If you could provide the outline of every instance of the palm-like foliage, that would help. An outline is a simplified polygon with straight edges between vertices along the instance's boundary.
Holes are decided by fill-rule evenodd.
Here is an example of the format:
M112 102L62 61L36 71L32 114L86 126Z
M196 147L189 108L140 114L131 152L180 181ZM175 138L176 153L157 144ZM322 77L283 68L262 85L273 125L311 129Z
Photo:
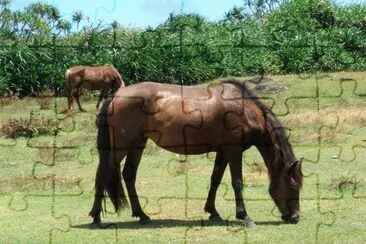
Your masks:
M337 7L329 0L284 0L246 1L243 6L233 7L220 22L212 22L196 14L169 15L165 22L154 28L149 27L144 30L127 29L122 27L115 21L106 27L92 22L79 11L73 13L71 22L62 18L59 10L51 5L39 3L31 4L22 11L10 11L11 0L0 0L0 67L0 95L10 91L26 95L46 89L50 89L61 93L64 88L63 74L68 67L75 65L93 65L114 64L128 83L146 79L179 84L191 84L222 76L233 75L239 76L266 73L275 73L329 71L349 69L366 69L366 5L343 7Z

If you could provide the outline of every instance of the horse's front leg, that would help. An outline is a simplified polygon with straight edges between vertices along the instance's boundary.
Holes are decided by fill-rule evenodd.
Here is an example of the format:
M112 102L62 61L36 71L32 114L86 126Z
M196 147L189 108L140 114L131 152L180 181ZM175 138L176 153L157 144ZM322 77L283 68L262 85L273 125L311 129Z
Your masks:
M106 100L108 93L108 91L105 91L103 88L100 92L100 93L96 107L96 109L98 109L101 102L104 97Z
M122 173L124 181L125 181L131 205L132 211L132 217L138 217L140 218L139 222L142 224L146 224L151 223L151 220L149 216L144 213L141 207L136 190L135 186L137 171L141 158L143 150L144 149L137 149L139 150L134 150L129 152L127 156L124 168Z
M74 99L72 92L71 91L67 94L68 108L70 111L72 108L73 101Z
M81 94L81 88L79 87L73 91L73 96L75 99L79 109L79 111L84 112L86 112L86 110L84 110L81 106L79 98L80 98Z
M243 188L242 166L242 153L238 153L238 154L233 156L229 163L230 170L233 190L234 190L236 206L236 218L243 221L244 225L248 227L255 227L255 223L251 219L247 213L244 204L242 192Z
M222 154L218 152L216 155L213 171L211 177L211 182L209 191L206 203L204 208L205 212L211 213L210 214L209 219L215 221L223 221L223 220L220 216L215 207L215 202L217 190L219 185L220 185L223 175L228 163L228 161L223 158Z

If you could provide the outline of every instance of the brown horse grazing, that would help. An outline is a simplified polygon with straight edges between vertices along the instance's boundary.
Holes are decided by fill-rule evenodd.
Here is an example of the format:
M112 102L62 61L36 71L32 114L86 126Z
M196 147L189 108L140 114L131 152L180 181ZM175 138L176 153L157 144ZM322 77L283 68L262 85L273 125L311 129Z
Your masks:
M291 146L287 139L285 131L276 117L240 80L230 79L207 87L197 86L179 86L147 82L135 84L118 90L114 98L106 100L97 119L98 130L97 143L100 160L96 175L95 190L95 199L90 215L94 218L91 227L101 227L100 215L105 191L107 192L117 212L128 205L122 184L122 176L125 181L132 209L132 216L139 217L141 223L150 223L150 219L142 210L135 187L136 175L145 144L148 138L152 139L158 146L175 153L184 154L201 154L209 152L217 152L211 179L211 184L204 210L210 214L209 220L222 220L215 207L216 192L223 176L225 168L229 164L236 205L236 218L242 220L246 226L251 227L255 225L248 215L244 205L242 193L243 186L242 171L242 153L253 145L258 149L262 156L268 169L270 182L269 192L282 215L282 219L288 223L298 223L300 211L299 200L299 192L302 185L301 163L295 157ZM127 156L121 177L120 162Z
M81 106L79 100L81 86L89 90L100 90L100 94L98 102L95 108L98 108L100 103L102 99L107 97L110 90L113 89L116 91L120 86L124 87L125 85L119 73L114 66L110 65L106 65L102 66L76 66L69 69L65 72L65 81L68 87L67 91L68 95L68 106L70 111L74 98L75 98L80 111L85 111Z

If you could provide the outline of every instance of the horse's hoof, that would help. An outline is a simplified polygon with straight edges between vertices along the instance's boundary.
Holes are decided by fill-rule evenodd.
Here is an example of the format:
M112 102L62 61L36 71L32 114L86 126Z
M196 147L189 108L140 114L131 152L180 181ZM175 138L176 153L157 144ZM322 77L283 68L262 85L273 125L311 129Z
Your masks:
M213 222L218 222L216 223L220 222L224 222L224 220L220 217L222 216L216 215L214 216L210 215L209 218L209 220Z
M103 225L99 222L94 222L90 224L89 227L91 229L98 229L103 228Z
M153 223L152 222L152 220L148 217L149 218L140 219L139 222L141 225L145 225Z
M295 213L296 214L286 216L282 216L281 219L287 224L297 224L299 222L300 218L300 216L299 215Z
M249 228L253 228L257 226L256 225L252 219L248 216L245 216L243 220L242 220L245 227Z

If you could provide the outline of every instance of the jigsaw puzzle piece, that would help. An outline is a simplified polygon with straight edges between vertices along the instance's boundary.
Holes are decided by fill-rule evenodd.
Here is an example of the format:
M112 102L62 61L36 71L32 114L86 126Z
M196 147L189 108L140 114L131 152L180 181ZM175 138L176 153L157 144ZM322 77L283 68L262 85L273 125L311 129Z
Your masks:
M64 117L58 118L58 113L54 113L59 122L56 135L50 136L45 136L30 138L28 141L27 146L38 151L39 159L34 161L33 169L31 171L35 180L44 184L43 190L48 194L55 189L56 195L79 195L84 193L81 187L81 183L84 179L85 172L91 168L90 164L96 161L95 154L96 156L95 141L90 139L95 129L95 115L90 113L86 114L68 114ZM72 176L76 172L78 176Z
M258 44L258 40L253 39L252 35L248 32L248 28L236 27L227 26L226 27L233 39L232 43L224 47L225 56L222 62L226 63L229 67L227 68L232 71L232 75L237 76L241 76L248 73L263 73L263 59L257 59L249 58L253 55L256 56L260 52L264 52L268 49ZM241 60L238 62L233 62L230 60ZM232 65L232 67L229 66Z
M316 100L310 99L311 100L302 99L300 100L293 100L288 107L291 113L281 118L283 124L288 131L289 140L293 143L294 149L299 158L303 158L308 161L315 163L319 160L321 148L328 142L333 139L335 129L338 125L339 121L339 116L337 112L333 111L329 111L321 108ZM313 110L318 107L320 109ZM301 124L301 126L297 125Z
M69 116L61 120L60 121L57 136L55 142L55 147L60 148L75 148L84 147L95 148L95 140L89 140L92 138L96 138L95 114L90 113L86 113L82 115L76 114L78 115Z
M243 161L243 167L244 193L245 199L254 200L268 200L268 189L269 183L267 169L262 158L256 148L252 148L244 152ZM210 184L211 176L214 165L214 156L206 156L190 156L188 159L185 173L187 174L187 182L189 189L188 198L193 199L202 199L206 200ZM219 187L217 195L222 197L228 201L234 201L234 197L229 169L226 169L223 178ZM194 187L198 185L200 187Z
M2 233L6 233L4 236L0 235L1 242L28 242L31 240L36 240L42 242L52 242L53 234L56 230L58 231L67 232L69 228L70 224L68 216L56 216L52 214L53 201L52 197L29 196L27 199L28 203L26 211L15 211L9 208L4 207L0 204L1 211L0 216L3 219L0 223L0 228L3 230ZM1 196L0 201L2 203L10 201L9 197L2 198ZM19 224L20 222L23 233L27 233L26 235L22 234L19 234Z
M167 95L163 93L156 95L149 94L148 91L142 91L140 97L138 92L130 94L130 90L127 90L118 97L116 97L112 105L119 104L140 103L139 110L145 114L148 119L150 115L154 117L153 121L145 131L141 132L140 138L145 137L149 137L157 144L162 147L168 149L177 147L182 148L182 151L187 151L189 146L191 146L190 142L186 140L185 133L190 133L190 129L199 129L203 122L202 117L194 102L197 101L196 96L186 96L184 89L192 89L189 87L177 86L166 88ZM175 104L179 112L170 118L168 118L169 121L165 121L165 125L175 121L180 121L182 125L179 129L175 128L165 127L165 134L180 134L181 136L172 137L166 136L159 129L161 126L162 121L167 119L164 112L172 109L171 102ZM203 88L202 93L209 95ZM183 122L187 120L187 124ZM112 108L112 114L114 109Z
M363 158L364 155L366 155L366 147L360 147L355 149L356 158L355 162L356 166L351 174L352 175L356 173L357 171L356 179L353 179L353 182L355 182L355 191L352 193L355 198L360 199L365 199L366 197L366 178L365 174L360 173L365 172L365 164Z
M355 199L347 196L339 200L333 201L322 201L322 204L326 205L329 210L333 212L336 217L334 223L328 226L324 225L320 225L317 231L317 242L343 242L362 243L366 238L365 232L362 230L364 229L363 224L366 220L366 214L363 208L359 208L364 205L366 202L365 198L359 199ZM357 214L354 214L354 209L359 209ZM345 230L344 226L348 226Z
M116 0L111 0L110 2L109 0L109 2L110 5L108 7L106 3L105 3L101 6L98 7L95 11L94 21L96 21L100 19L101 18L98 18L99 13L102 12L100 13L104 12L108 14L112 14L116 9Z
M215 224L208 223L202 220L196 219L198 220L192 220L193 223L195 223L195 226L188 227L185 232L185 241L190 243L193 242L205 243L220 242L241 243L245 243L249 242L248 238L247 229L245 227L228 222L223 224L225 226L218 226ZM219 237L216 233L220 232ZM222 229L225 228L225 231Z
M317 83L315 77L310 75L306 76L287 75L285 76L278 76L271 78L261 79L258 84L250 85L250 87L256 91L259 97L264 100L264 102L271 105L271 110L280 118L283 116L289 115L291 112L289 106L294 100L300 100L309 101L318 97L316 91L317 87ZM297 89L293 89L294 86Z
M355 147L354 150L355 155L357 155L353 161L349 162L345 162L340 159L334 159L334 161L339 162L337 168L337 172L328 177L330 178L325 187L324 191L332 192L336 192L341 196L336 200L344 198L344 194L349 190L348 193L351 192L351 195L356 199L361 199L366 198L366 184L365 186L366 178L362 172L366 171L366 166L364 163L363 156L366 151L366 147Z
M184 242L185 238L185 229L190 223L190 221L185 220L182 215L184 208L182 204L180 199L161 199L160 203L162 207L162 212L154 216L151 224L147 225L141 225L134 219L131 221L127 221L117 222L118 234L119 239L123 242L130 243L135 243L137 242L142 243L149 242L153 239L157 242Z
M225 221L221 223L214 223L208 220L203 214L199 213L200 209L205 200L188 200L188 218L196 223L187 229L186 236L187 240L196 240L202 238L202 241L210 240L210 236L216 240L220 240L224 238L225 242L229 241L234 243L237 241L241 243L246 242L265 242L269 236L281 242L286 242L292 238L292 232L295 231L306 242L313 242L319 239L319 231L322 231L325 226L331 227L335 220L335 214L331 211L325 211L317 205L317 200L303 200L302 207L302 213L300 223L296 225L290 225L283 223L277 210L272 200L248 200L245 202L248 210L256 224L256 228L246 228L241 222L236 220L234 214L229 214L235 210L234 204L234 200L230 202L226 200L218 199L217 204L219 209L223 209L223 216ZM214 233L220 230L221 236L215 236ZM232 211L226 206L233 203ZM313 235L309 234L308 228L313 229ZM226 232L222 233L222 228L226 228Z
M7 147L0 147L0 161L2 176L0 182L0 195L10 197L6 206L10 209L21 212L27 210L29 196L38 196L42 191L43 187L43 183L35 180L32 175L32 169L34 162L39 159L38 154L38 149L27 147L27 138L19 137L21 138L17 138L17 146ZM23 155L29 155L26 157Z
M102 231L96 231L90 228L90 216L87 215L90 210L90 203L92 203L94 198L94 192L89 192L91 193L77 196L66 195L60 196L55 196L54 207L54 216L69 216L70 227L67 232L53 230L52 241L57 242L73 242L75 239L87 242L101 243L106 241L109 242L117 242L122 241L118 235L117 226L117 222L129 220L131 218L129 213L127 214L128 210L122 212L121 216L117 216L112 209L110 201L107 200L106 212L104 215L109 218L104 224ZM90 182L88 187L91 187ZM74 206L71 209L70 206Z
M187 194L187 190L185 170L187 169L181 167L182 163L177 162L177 156L160 148L159 155L155 153L150 155L148 160L143 157L140 164L139 175L143 175L145 177L137 177L136 185L138 190L139 198L141 197L145 203L144 210L147 214L151 216L153 220L160 215L163 211L164 206L161 202L167 201L171 201L174 199L185 199ZM176 211L180 211L178 208Z
M352 78L355 80L356 80L357 84L353 92L355 96L363 97L363 99L366 95L366 81L364 76L361 72L361 75L358 75Z
M314 192L319 191L319 199L325 200L338 199L342 197L339 192L331 190L330 186L333 180L341 175L350 168L335 158L334 154L339 151L338 147L325 146L327 147L322 147L319 151L319 156L318 160L314 161L304 160L302 164L303 173L305 177L304 180L304 189L301 195L303 199L310 200L314 200L315 198ZM313 151L318 151L315 147ZM337 171L333 170L337 168Z
M47 164L39 161L34 164L33 173L33 177L44 184L44 189L46 192L55 190L55 195L80 195L84 193L80 186L80 182L84 179L82 177L74 176L70 175L82 175L85 169L86 168L82 168L72 167L72 164L76 164L76 162L70 161L56 161L52 164Z
M334 179L332 183L329 187L331 187L338 191L341 197L337 199L328 199L319 201L319 208L323 208L323 211L334 214L334 219L333 223L319 223L316 234L316 241L319 242L329 241L334 242L362 242L366 237L363 231L359 232L363 227L365 220L366 213L364 209L359 207L366 203L366 195L355 196L358 188L363 188L363 192L365 192L364 177L360 182L358 177L350 176L344 177ZM357 214L354 214L354 209L358 209ZM344 226L348 226L345 230ZM352 234L357 233L359 234Z
M339 142L340 153L334 156L344 162L351 162L357 159L353 148L360 147L365 147L366 145L364 138L366 133L364 122L366 119L362 112L359 111L359 107L365 106L366 102L362 97L354 95L354 91L357 85L355 80L340 81L341 93L339 97L325 97L320 100L320 108L328 111L337 113L338 117L337 125L328 133L328 142L335 141Z

